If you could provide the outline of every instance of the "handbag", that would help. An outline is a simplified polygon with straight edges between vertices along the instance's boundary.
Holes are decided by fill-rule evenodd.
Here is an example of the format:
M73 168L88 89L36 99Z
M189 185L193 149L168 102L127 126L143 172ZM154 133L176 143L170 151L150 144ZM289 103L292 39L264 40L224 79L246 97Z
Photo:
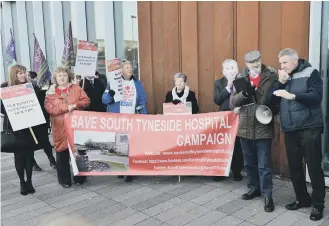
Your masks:
M23 151L29 151L35 149L36 144L35 143L31 134L26 130L17 131L13 131L8 129L8 123L9 119L7 117L7 130L1 131L1 152L10 153L18 152Z

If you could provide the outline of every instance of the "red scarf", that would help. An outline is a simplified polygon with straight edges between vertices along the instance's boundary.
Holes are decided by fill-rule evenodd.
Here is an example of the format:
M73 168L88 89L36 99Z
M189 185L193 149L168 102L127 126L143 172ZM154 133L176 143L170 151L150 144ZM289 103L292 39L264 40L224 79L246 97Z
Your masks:
M58 94L60 96L62 95L62 91L65 95L68 95L69 91L69 87L68 87L64 89L62 89L62 90L57 87L55 90L56 94Z
M258 77L254 78L253 79L250 75L249 78L252 85L253 86L258 87L260 80L260 74Z

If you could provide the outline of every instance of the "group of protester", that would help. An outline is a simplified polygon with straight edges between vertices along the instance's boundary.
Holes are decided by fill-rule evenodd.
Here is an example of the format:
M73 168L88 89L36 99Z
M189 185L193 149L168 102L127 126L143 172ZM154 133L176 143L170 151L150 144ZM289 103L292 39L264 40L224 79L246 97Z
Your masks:
M323 214L325 191L324 175L321 166L322 157L321 144L321 136L324 126L321 106L322 96L322 80L317 69L312 68L306 60L299 59L296 51L292 49L284 49L279 54L279 60L281 68L278 72L262 63L260 51L251 51L245 55L245 67L239 74L238 63L231 59L225 60L222 65L223 77L214 82L214 102L220 106L219 111L233 111L239 115L239 126L234 149L231 167L234 180L238 181L242 180L241 171L244 167L247 173L249 192L242 195L242 199L250 200L263 195L265 199L264 211L271 212L275 209L272 197L273 184L272 179L271 154L271 145L274 134L273 121L268 124L263 124L256 119L256 110L259 105L266 105L274 115L280 112L280 118L282 129L285 134L285 141L290 173L296 195L296 201L285 207L290 210L313 206L312 212L310 216L310 220L320 220ZM147 114L146 103L147 99L142 83L134 77L131 62L123 61L121 66L123 86L134 86L134 105L128 108L119 101L114 101L115 92L107 82L106 77L97 73L93 76L89 76L77 81L74 75L69 69L62 67L57 68L52 77L52 84L44 91L39 88L33 80L38 76L33 72L26 72L26 67L19 65L12 66L9 71L8 82L2 84L1 88L30 82L32 83L46 119L47 123L33 128L39 143L38 149L43 148L48 157L51 166L57 169L58 181L65 188L71 187L70 157L64 125L64 117L66 113L76 110L103 112L138 114ZM21 187L20 194L25 195L35 192L32 182L32 169L40 170L34 158L35 147L26 147L26 150L18 150L14 152L16 170L20 179ZM187 76L183 73L176 73L174 77L175 87L166 93L165 102L174 104L191 102L193 114L200 113L195 93L187 85ZM307 191L303 163L303 157L307 165L313 189L312 198ZM245 77L251 84L240 90L234 86L234 80ZM48 128L51 124L56 156L56 163L52 153L52 147L48 138ZM5 110L1 102L1 111L4 116L4 130L12 130ZM78 185L83 184L86 178L82 176L74 176L74 183ZM128 182L132 181L132 176L125 176L123 181ZM221 181L226 177L214 177L214 181ZM30 136L28 129L18 131Z
M252 51L247 53L244 58L246 67L239 73L237 62L229 59L223 62L223 78L216 80L214 86L214 102L220 106L220 110L232 110L239 115L239 124L237 136L238 141L235 146L232 164L233 175L237 175L241 168L241 150L243 155L244 166L247 173L249 192L242 195L242 199L250 200L263 195L265 199L264 211L271 212L275 209L272 196L273 188L271 158L271 145L274 134L274 124L273 120L268 124L258 121L256 115L257 106L265 105L273 115L280 113L280 124L284 133L286 150L290 174L297 200L285 207L289 210L296 210L300 208L313 206L310 219L315 221L320 220L323 216L325 193L325 184L322 163L321 137L324 127L324 122L321 104L323 92L323 82L319 71L311 66L309 62L299 58L297 52L289 47L280 51L278 56L280 65L278 72L262 63L260 51ZM303 159L305 160L313 189L311 197L307 190L306 181L303 164ZM248 78L250 85L238 91L234 85L234 81L241 78ZM264 111L264 115L268 115L268 111Z

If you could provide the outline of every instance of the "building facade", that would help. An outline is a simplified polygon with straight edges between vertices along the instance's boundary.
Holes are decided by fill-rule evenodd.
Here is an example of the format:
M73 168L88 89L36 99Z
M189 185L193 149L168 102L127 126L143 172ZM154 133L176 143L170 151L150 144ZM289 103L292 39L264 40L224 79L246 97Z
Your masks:
M116 57L124 58L129 60L133 63L135 71L138 72L138 32L137 9L137 1L118 2L108 1L48 1L2 1L0 13L1 23L1 54L3 53L10 38L10 29L12 29L14 34L17 58L17 62L27 67L28 71L33 69L34 38L34 33L48 62L51 73L60 65L63 52L64 44L64 39L68 31L70 20L72 23L72 31L74 42L75 52L76 48L77 40L86 40L98 43L98 48L99 52L97 69L100 73L105 74L105 59L112 59ZM2 56L0 54L1 68L1 80L6 80L7 74L7 68Z
M148 97L148 110L152 113L162 113L162 105L166 92L173 88L173 73L181 71L187 74L189 87L196 93L201 113L217 111L218 109L213 100L213 84L214 80L222 77L221 63L229 57L238 61L240 71L244 66L243 57L248 51L257 49L261 51L263 63L274 68L279 69L278 54L281 49L289 47L297 50L301 59L308 59L314 67L320 70L324 83L324 92L323 107L326 119L328 114L328 49L329 45L328 38L328 2L215 2L199 1L197 2L138 2L139 38L140 72ZM282 174L288 176L289 172L285 151L284 138L279 124L275 124L275 138L272 145L272 161L275 173ZM324 159L323 165L327 173L329 173L328 119L327 122L323 142Z
M166 92L173 88L173 75L177 72L187 73L189 86L196 94L202 113L217 111L218 107L213 102L213 81L221 76L221 63L227 58L236 59L241 70L244 66L243 59L245 52L256 49L260 50L265 64L274 68L279 68L277 56L280 50L287 47L296 48L300 57L309 60L314 67L320 70L324 83L324 93L323 106L326 122L323 144L324 155L323 167L329 175L328 91L329 45L329 2L184 2L146 2L81 1L19 2L1 2L0 16L1 20L0 60L1 64L1 82L7 79L7 68L2 56L10 37L10 29L13 28L16 45L17 61L31 70L33 61L33 33L35 33L52 71L60 64L64 46L64 39L68 31L68 25L71 20L75 46L78 39L98 42L99 53L97 70L105 75L105 60L117 57L128 59L133 63L135 72L142 80L148 96L147 107L151 114L162 113L162 106ZM272 161L276 173L288 175L288 170L283 135L278 124L276 125L272 151Z

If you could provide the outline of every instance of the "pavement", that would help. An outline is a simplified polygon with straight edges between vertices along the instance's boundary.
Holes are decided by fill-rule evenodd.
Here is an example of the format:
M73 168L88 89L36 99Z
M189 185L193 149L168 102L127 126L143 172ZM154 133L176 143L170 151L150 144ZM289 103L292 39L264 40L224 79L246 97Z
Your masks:
M245 176L242 182L234 182L231 178L220 182L214 182L211 177L182 177L179 184L177 177L147 176L136 177L132 183L125 183L120 179L112 176L96 177L89 177L86 183L79 187L74 185L68 189L63 188L58 184L56 171L50 168L49 163L43 150L35 152L36 159L43 171L33 173L33 184L36 190L36 194L24 196L19 194L19 181L14 167L13 154L1 153L1 225L35 226L66 225L58 221L70 219L77 219L86 223L84 224L75 222L69 225L81 225L146 226L176 226L180 225L195 226L233 226L237 225L242 226L296 226L329 225L329 208L325 208L323 220L316 222L309 220L310 208L306 208L295 211L287 211L284 206L295 199L291 182L278 179L274 179L274 193L275 211L269 214L263 211L263 198L259 198L249 201L242 200L240 195L247 191Z

